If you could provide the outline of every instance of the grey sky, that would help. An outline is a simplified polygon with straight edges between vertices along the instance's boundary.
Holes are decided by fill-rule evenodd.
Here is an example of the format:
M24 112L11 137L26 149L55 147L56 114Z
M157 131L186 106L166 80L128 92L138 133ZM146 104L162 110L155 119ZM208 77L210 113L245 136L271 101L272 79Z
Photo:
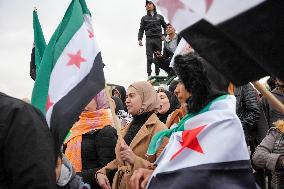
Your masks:
M29 63L33 40L32 17L33 6L37 6L39 18L47 42L61 20L71 0L27 0L23 1L17 0L0 0L0 55L1 59L0 68L0 91L15 97L22 98L26 96L30 97L34 83L29 74ZM96 37L102 52L104 62L107 66L105 68L105 76L108 83L123 84L126 88L132 81L142 80L146 80L146 66L145 45L142 47L138 47L137 34L141 17L145 14L144 0L126 0L122 1L114 0L86 0L89 8L93 16L93 23Z

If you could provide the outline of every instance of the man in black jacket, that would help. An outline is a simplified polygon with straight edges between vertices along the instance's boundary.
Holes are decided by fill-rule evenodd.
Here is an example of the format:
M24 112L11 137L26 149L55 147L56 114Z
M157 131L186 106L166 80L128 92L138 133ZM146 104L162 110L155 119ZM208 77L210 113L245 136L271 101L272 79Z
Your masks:
M154 62L156 66L157 66L165 71L171 76L175 74L173 69L170 67L169 67L171 60L178 45L181 39L181 38L176 32L174 27L169 23L168 22L166 29L167 36L166 37L164 40L164 44L163 53L162 55L160 51L156 51L155 54Z
M143 16L140 23L140 27L138 35L139 46L143 46L142 41L144 31L145 31L146 39L146 45L147 65L147 70L148 76L150 76L152 71L151 66L153 62L153 56L155 51L160 51L161 53L162 47L162 38L163 38L161 25L164 29L165 32L166 28L166 24L162 15L158 14L157 14L155 5L154 5L152 1L146 1L146 5L147 15ZM156 65L155 68L155 74L159 76L159 69Z
M55 170L56 160L55 162L54 146L51 134L44 117L39 110L24 102L1 93L0 94L0 189L36 189L40 188L45 189L52 189L56 188Z
M254 143L256 139L256 124L259 119L260 115L260 110L257 99L257 94L255 90L252 86L251 84L246 84L246 85L238 87L236 87L235 91L235 95L237 100L236 107L237 114L242 124L247 144L253 152L255 147L256 147Z

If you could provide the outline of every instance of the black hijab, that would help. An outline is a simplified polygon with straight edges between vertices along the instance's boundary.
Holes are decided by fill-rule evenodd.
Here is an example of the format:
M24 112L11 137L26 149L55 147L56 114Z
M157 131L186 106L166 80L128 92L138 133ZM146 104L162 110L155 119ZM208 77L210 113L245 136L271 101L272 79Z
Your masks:
M166 95L169 100L170 106L169 110L166 113L162 114L158 114L158 116L161 122L162 121L164 123L166 123L167 119L169 115L170 114L174 111L180 107L180 104L177 98L172 92L166 90L164 91L163 91Z

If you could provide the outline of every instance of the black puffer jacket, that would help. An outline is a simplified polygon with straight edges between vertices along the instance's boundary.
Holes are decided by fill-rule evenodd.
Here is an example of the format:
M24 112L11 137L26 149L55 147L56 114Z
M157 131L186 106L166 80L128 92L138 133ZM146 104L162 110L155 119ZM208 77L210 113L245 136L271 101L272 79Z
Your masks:
M90 132L84 135L83 134L82 143L82 148L81 152L82 156L82 170L83 170L81 175L83 179L84 182L90 184L92 189L93 188L100 188L96 182L95 179L95 175L96 171L100 169L115 158L116 157L115 152L115 148L117 141L117 135L116 131L113 127L109 126L107 126L102 129L94 132Z
M138 40L142 40L144 31L145 31L146 38L147 37L161 37L162 35L162 30L161 25L164 29L165 32L166 28L166 23L163 16L155 12L153 16L149 13L147 15L143 16L140 23L140 27L138 35Z
M257 136L255 136L256 132L256 123L258 120L260 116L260 109L257 100L257 94L255 90L250 84L246 84L246 85L239 87L238 86L235 90L235 95L237 99L236 109L238 117L240 118L244 131L247 143L251 140Z

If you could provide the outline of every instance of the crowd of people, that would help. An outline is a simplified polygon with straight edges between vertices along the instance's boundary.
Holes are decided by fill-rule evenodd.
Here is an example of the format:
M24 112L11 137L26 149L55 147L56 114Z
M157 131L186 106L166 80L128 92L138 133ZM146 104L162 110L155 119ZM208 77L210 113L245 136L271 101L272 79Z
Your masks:
M249 174L254 175L253 179L248 182L240 184L227 180L218 181L231 183L233 188L247 188L280 189L284 187L284 115L271 105L265 96L261 96L255 88L250 84L238 87L234 87L230 81L224 78L201 57L195 52L189 52L174 57L174 67L169 66L179 42L181 38L170 23L166 24L163 17L156 12L156 8L153 2L146 1L147 16L142 17L138 37L140 47L144 31L146 36L147 74L151 75L151 63L156 64L155 72L158 76L160 68L164 70L171 76L176 75L179 80L173 80L169 86L160 86L157 91L149 81L135 81L125 89L123 86L116 86L111 92L111 100L109 100L106 88L100 92L91 100L72 127L65 139L60 154L55 154L52 136L45 119L41 112L28 103L0 93L0 188L18 189L27 188L31 189L40 188L52 189L56 188L73 189L145 189L166 188L191 189L202 188L206 189L220 188L216 186L208 186L206 179L201 182L193 176L175 186L167 185L167 180L160 182L157 171L166 163L169 149L176 145L175 140L175 133L182 130L186 122L209 111L209 107L213 110L217 110L230 117L223 120L219 115L213 114L215 122L229 125L228 129L240 126L243 133L239 133L240 146L234 150L246 151L250 158ZM284 82L276 78L271 77L269 81L271 93L284 104ZM218 110L218 106L210 106L217 101L224 104L234 102L233 111L226 109ZM223 138L224 143L230 143L230 138ZM181 160L175 163L181 166L185 162ZM166 33L162 35L162 26ZM112 108L114 111L116 115L112 115ZM162 40L165 46L162 49ZM175 180L180 175L175 175ZM154 144L156 139L158 143Z

